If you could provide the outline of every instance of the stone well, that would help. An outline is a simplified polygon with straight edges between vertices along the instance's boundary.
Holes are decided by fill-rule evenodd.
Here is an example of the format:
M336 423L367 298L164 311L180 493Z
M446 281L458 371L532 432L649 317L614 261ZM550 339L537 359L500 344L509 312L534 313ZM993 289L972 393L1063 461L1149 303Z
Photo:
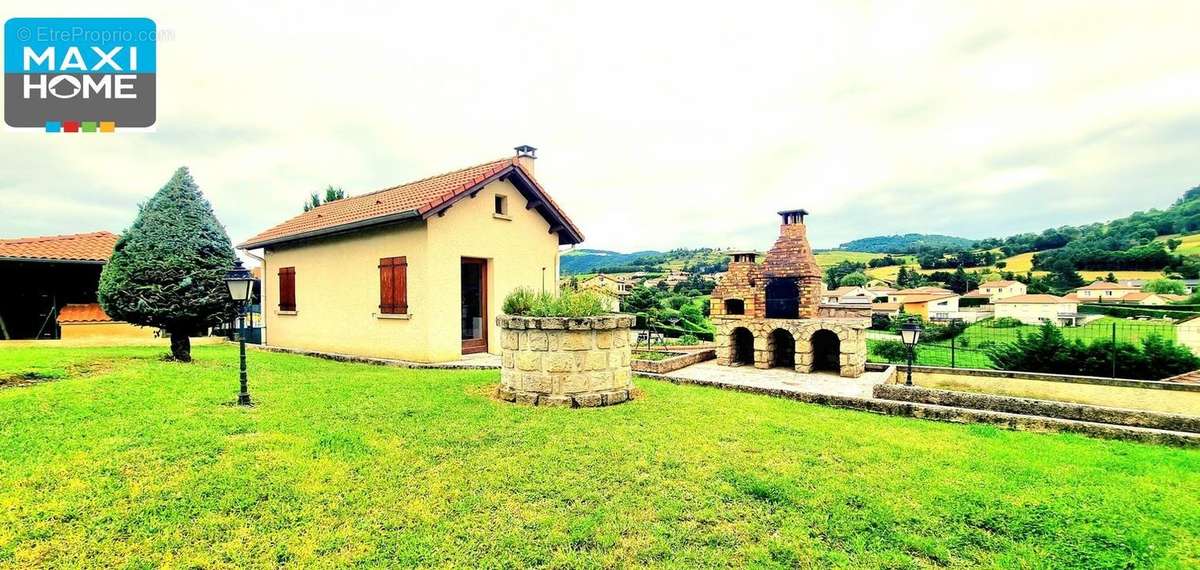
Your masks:
M632 389L630 361L629 330L635 321L632 315L615 315L577 318L509 316L501 315L496 318L502 335L502 363L499 396L505 400L524 404L581 407L593 407L620 403L628 400Z

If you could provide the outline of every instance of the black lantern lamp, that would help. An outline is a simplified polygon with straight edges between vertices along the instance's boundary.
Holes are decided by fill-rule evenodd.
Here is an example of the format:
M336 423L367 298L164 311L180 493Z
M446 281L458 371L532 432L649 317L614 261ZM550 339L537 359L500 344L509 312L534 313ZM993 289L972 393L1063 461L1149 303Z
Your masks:
M239 306L239 327L240 363L240 390L237 401L238 405L249 406L251 402L248 387L246 360L245 333L246 309L251 293L254 280L249 270L244 267L240 258L231 270L226 273L225 281L231 297Z
M915 352L915 348L920 338L923 329L919 323L914 319L910 318L906 323L901 326L900 333L902 342L908 349L908 356L906 380L906 385L912 386L912 368Z

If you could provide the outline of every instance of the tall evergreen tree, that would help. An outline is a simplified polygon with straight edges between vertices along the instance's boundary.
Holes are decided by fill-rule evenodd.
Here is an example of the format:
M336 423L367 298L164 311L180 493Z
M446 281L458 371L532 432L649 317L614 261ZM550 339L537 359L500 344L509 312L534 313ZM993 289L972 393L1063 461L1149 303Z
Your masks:
M236 258L229 237L185 167L181 167L151 199L141 206L134 222L119 238L112 256L102 271L99 289L99 301L110 317L139 325L163 328L170 335L172 358L184 362L191 361L189 335L201 329L231 320L237 312L224 281L225 272L234 264Z

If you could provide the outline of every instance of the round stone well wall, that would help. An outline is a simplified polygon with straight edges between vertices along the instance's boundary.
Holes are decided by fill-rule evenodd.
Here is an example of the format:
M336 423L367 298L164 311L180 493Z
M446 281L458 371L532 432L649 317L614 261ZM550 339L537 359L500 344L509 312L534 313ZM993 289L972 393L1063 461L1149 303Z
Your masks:
M630 315L617 315L575 318L553 317L532 317L501 315L496 318L502 337L502 363L499 395L503 400L532 405L591 407L617 404L628 400L632 389L629 339L634 317Z

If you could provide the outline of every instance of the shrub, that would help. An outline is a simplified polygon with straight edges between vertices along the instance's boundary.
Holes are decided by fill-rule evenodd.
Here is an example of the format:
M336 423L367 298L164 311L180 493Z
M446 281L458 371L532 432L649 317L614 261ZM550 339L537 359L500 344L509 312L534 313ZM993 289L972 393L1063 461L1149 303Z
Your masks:
M1115 344L1107 339L1086 343L1082 340L1067 340L1060 329L1047 322L1032 334L1018 333L1016 341L992 344L986 348L986 354L999 369L1097 376L1111 376L1114 372L1114 359L1116 376L1124 378L1157 380L1200 368L1200 360L1186 348L1156 334L1149 335L1138 344L1120 341Z
M1010 317L1001 317L993 320L991 324L992 328L1015 328L1023 325L1020 320Z
M909 349L903 342L895 340L883 340L873 343L872 351L881 358L889 362L906 362L909 355Z
M694 345L700 342L698 338L694 335L689 333L681 336L678 340L680 345Z
M505 313L511 315L541 317L582 317L602 315L608 313L601 299L591 292L581 292L565 291L557 295L550 293L536 293L525 286L512 291L505 299L502 308Z

